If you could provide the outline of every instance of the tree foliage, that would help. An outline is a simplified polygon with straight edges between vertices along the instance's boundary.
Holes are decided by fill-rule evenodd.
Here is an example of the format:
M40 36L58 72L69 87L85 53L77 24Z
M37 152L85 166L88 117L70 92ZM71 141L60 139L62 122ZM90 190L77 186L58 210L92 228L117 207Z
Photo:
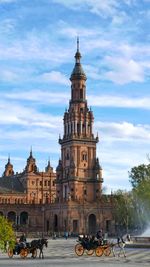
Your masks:
M150 164L147 165L143 164L132 168L129 174L130 181L132 185L133 189L132 191L137 204L137 211L139 215L140 218L141 216L141 224L145 225L148 224L150 216Z
M118 190L114 195L114 206L115 204L114 211L114 216L116 224L116 231L120 232L127 232L132 229L133 229L135 224L136 216L134 205L134 200L131 192L121 191L123 190Z
M6 250L6 246L7 242L10 248L11 247L13 248L15 244L15 235L14 231L12 227L12 223L7 220L7 219L2 216L0 216L0 248L3 252L4 251Z
M130 177L129 181L131 182L133 189L137 189L136 188L140 187L140 185L144 182L150 182L150 164L147 165L143 164L138 166L133 167L129 173L129 179Z

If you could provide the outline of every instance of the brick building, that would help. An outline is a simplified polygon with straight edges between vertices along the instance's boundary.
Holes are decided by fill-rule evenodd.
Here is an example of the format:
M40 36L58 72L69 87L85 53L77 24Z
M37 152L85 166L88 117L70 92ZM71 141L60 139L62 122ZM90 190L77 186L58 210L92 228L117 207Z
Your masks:
M4 215L14 222L14 226L18 229L25 228L29 231L60 232L68 231L72 233L94 233L101 228L105 231L111 233L115 231L114 227L115 223L112 214L112 196L107 196L102 194L102 185L103 181L102 172L102 168L96 154L96 146L98 142L98 136L94 136L93 129L94 118L92 110L88 106L86 96L86 75L81 64L81 55L79 49L79 39L77 42L77 51L75 55L75 65L70 77L71 85L71 97L68 108L64 114L64 130L63 137L58 139L61 147L61 156L55 173L49 162L44 172L40 172L36 165L36 161L33 156L31 151L23 172L14 174L13 166L9 158L5 168L4 174L0 180L0 214Z

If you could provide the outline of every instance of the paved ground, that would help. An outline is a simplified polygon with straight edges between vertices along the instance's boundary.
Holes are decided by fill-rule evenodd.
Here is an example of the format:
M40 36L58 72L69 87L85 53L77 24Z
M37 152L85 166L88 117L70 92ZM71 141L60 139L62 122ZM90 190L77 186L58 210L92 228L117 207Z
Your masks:
M144 266L150 266L150 249L146 248L145 249L133 248L126 248L126 253L127 257L125 259L123 256L119 257L114 257L111 255L108 257L104 256L100 257L96 257L95 255L91 256L87 256L86 253L80 257L76 256L74 251L74 247L76 244L76 239L70 239L66 240L62 239L53 240L49 240L48 248L45 248L44 251L45 258L43 260L38 259L31 259L30 253L26 259L21 259L20 256L15 256L11 259L8 258L7 254L0 253L0 267L28 267L43 267L47 266L52 267L50 266L56 267L54 266L61 267L65 267L69 266L70 267L74 266L83 267L98 267L96 266L103 267L118 267L127 266L131 267Z

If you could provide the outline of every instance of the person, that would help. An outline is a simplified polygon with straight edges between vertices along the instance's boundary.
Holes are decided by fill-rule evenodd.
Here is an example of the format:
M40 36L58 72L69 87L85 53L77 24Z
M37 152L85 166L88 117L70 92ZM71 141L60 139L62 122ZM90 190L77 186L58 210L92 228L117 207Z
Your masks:
M97 233L96 235L97 239L102 239L103 237L102 230L100 229Z
M96 239L97 238L100 245L103 244L103 236L101 228L97 233L96 235Z
M67 241L68 237L68 233L69 232L65 231L65 238Z
M26 242L26 237L25 233L23 233L19 240L19 242L27 243Z

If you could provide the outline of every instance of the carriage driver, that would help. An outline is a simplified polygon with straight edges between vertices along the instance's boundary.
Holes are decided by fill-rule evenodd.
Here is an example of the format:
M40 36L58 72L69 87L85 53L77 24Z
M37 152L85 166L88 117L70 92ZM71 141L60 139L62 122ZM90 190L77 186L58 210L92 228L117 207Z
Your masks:
M19 242L24 244L26 247L26 237L25 233L23 233L19 240Z

